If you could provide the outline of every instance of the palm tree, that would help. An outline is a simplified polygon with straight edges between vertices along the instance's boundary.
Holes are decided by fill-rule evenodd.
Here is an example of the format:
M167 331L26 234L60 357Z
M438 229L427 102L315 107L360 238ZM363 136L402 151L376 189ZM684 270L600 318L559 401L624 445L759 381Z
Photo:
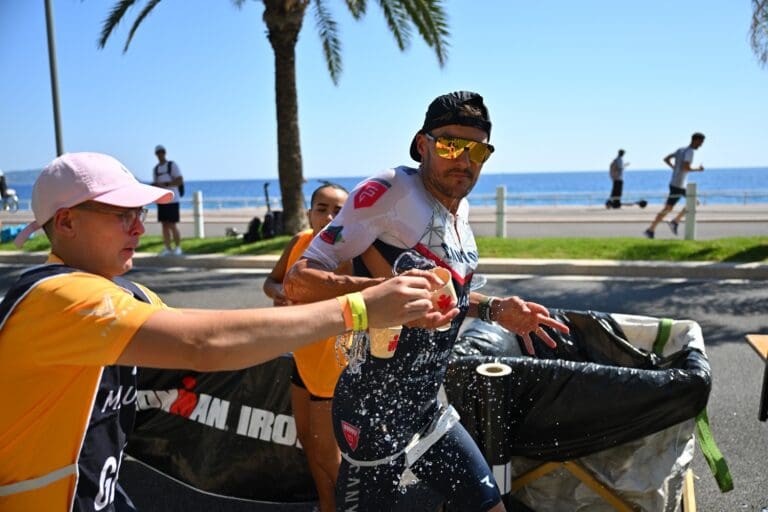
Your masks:
M768 0L752 0L753 8L753 16L750 31L750 39L752 48L762 65L768 65Z
M265 7L263 18L268 30L268 38L273 49L275 58L275 83L277 126L278 172L283 205L285 228L288 233L296 233L305 226L304 201L302 190L303 176L299 132L295 61L295 47L307 8L311 5L331 80L337 85L342 70L341 57L341 43L338 37L337 25L327 8L325 0L261 0ZM377 0L400 51L409 47L413 26L417 30L424 42L435 51L440 66L445 64L448 32L445 14L442 4L443 0ZM103 24L98 46L103 48L115 28L136 0L118 0ZM123 51L126 52L139 25L162 0L148 0L132 24ZM360 20L366 14L367 0L345 0L346 5L355 20ZM231 0L239 9L246 0Z

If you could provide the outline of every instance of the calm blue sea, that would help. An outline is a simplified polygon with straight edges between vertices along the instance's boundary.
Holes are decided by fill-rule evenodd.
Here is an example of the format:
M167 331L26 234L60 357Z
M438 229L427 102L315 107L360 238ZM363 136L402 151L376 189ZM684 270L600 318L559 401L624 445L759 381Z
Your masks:
M501 185L506 186L508 206L554 205L602 205L610 192L611 184L607 171L588 171L583 172L557 172L490 174L483 174L469 197L470 203L474 206L495 204L496 188ZM708 169L703 172L690 173L688 181L697 183L699 197L706 204L741 203L768 203L768 167L754 168L730 168ZM182 201L182 207L191 207L193 191L202 191L205 208L238 208L265 205L264 184L269 183L269 195L272 206L279 209L280 188L277 180L244 179L231 180L188 181L186 185L187 192ZM659 202L667 195L670 170L626 170L623 199L628 202L643 199ZM365 177L308 178L304 186L304 194L307 199L323 180L333 181L350 190ZM28 207L32 184L21 184L11 183L22 201L22 207Z

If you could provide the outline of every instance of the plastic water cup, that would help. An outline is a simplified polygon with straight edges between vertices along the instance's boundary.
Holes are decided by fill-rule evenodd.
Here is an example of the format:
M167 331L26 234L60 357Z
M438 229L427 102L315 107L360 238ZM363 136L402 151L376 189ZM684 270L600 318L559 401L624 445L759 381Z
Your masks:
M388 359L394 356L400 337L402 326L397 327L383 328L384 329L373 328L369 328L370 347L371 356L381 359Z

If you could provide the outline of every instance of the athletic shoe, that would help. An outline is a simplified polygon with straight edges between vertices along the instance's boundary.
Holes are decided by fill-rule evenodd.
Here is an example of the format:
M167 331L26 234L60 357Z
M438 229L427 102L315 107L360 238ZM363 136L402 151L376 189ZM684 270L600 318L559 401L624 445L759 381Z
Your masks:
M173 253L172 252L169 248L164 248L158 255L162 257L169 256Z
M173 249L172 254L175 256L179 256L183 255L183 252L180 246L177 246L177 247Z
M674 221L671 221L667 223L669 226L674 235L678 236L678 229L679 225L678 222Z
M647 229L644 233L645 237L649 239L653 239L655 238L655 234L653 230Z

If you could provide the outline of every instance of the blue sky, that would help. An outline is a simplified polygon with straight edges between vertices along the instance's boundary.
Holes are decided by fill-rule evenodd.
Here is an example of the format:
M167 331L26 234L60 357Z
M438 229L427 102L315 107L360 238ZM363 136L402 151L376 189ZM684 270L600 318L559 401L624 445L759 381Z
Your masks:
M483 170L490 173L605 169L619 147L624 148L631 169L658 169L665 155L688 142L692 131L703 131L708 139L695 158L707 167L767 166L768 70L760 67L749 46L750 0L690 0L631 2L600 0L541 2L514 0L446 0L451 34L447 64L441 69L432 51L415 36L407 52L399 52L373 0L363 22L354 21L339 1L331 2L342 35L344 69L338 86L334 86L326 70L312 16L308 12L297 48L297 74L304 175L308 177L365 176L389 166L407 163L409 141L420 126L428 103L437 95L457 89L476 90L485 96L494 124L491 141L498 149ZM239 10L226 0L164 0L141 25L127 53L121 53L128 30L139 9L133 9L103 51L96 47L101 25L113 1L53 0L64 146L67 151L102 151L120 158L141 180L150 178L155 144L163 143L188 179L272 178L277 176L273 57L261 18L262 2L248 2ZM39 168L56 156L43 1L0 0L0 168L7 170Z

